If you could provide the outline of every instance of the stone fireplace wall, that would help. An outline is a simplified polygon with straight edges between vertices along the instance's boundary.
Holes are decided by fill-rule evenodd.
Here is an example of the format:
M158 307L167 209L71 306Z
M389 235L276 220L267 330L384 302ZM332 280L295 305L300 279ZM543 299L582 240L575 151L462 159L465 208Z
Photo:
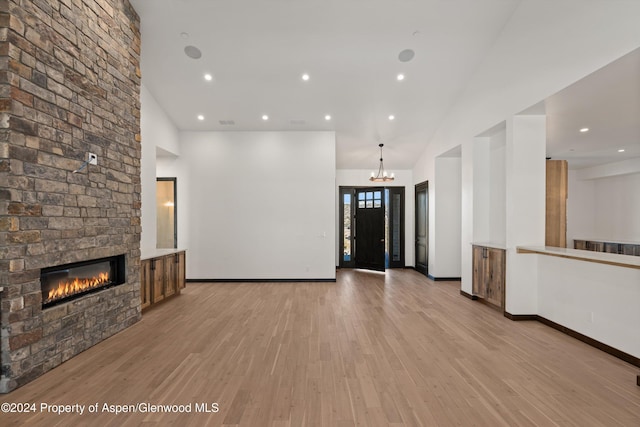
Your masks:
M26 383L93 345L140 320L139 268L140 248L140 41L139 18L127 0L0 0L0 183L0 287L5 288L0 295L0 342L1 364L0 392L7 392ZM41 309L40 270L46 267L125 253L127 277L125 284L49 309ZM73 173L87 158L89 151L98 155L98 165L90 165L78 173Z

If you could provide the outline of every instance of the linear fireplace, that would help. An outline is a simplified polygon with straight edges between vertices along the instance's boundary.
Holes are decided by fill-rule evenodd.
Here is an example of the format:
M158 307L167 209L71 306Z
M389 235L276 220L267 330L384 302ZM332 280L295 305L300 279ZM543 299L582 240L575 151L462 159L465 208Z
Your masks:
M118 255L110 257L47 268L41 270L42 309L75 299L83 295L125 283L125 255Z

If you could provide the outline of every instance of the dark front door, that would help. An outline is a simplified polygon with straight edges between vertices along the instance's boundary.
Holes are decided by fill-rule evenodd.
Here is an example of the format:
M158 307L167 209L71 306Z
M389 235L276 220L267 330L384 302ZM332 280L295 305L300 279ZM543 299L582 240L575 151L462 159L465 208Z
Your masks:
M415 269L426 275L428 274L428 183L424 182L415 186L415 234L416 238L415 243Z
M384 188L365 188L356 190L355 229L355 267L361 268L385 271L385 211Z

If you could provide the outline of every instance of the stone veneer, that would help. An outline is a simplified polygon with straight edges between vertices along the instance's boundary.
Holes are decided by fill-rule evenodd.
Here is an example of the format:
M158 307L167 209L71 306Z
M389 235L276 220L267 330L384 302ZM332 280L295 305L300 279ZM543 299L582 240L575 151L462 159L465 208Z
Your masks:
M93 345L137 322L140 318L140 124L140 41L139 18L127 0L0 0L0 209L0 287L4 287L1 297L1 367L0 392L7 392L26 383ZM127 280L125 284L46 310L41 309L40 268L118 254L126 254ZM98 166L91 165L76 174L72 173L87 157L89 151L98 155Z

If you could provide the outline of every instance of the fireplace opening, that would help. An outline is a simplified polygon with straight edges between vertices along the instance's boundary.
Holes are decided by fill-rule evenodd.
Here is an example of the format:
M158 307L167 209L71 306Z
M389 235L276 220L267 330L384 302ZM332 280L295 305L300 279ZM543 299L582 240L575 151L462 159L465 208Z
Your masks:
M75 299L87 294L125 283L125 255L116 256L46 268L41 270L42 308L46 308Z

